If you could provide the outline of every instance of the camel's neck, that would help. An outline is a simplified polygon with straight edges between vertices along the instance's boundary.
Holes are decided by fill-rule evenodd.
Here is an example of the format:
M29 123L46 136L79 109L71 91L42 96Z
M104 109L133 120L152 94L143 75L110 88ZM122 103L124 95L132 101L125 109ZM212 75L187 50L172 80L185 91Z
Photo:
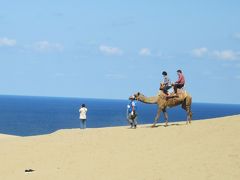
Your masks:
M158 96L150 97L140 96L138 100L144 103L149 104L157 104L158 100Z

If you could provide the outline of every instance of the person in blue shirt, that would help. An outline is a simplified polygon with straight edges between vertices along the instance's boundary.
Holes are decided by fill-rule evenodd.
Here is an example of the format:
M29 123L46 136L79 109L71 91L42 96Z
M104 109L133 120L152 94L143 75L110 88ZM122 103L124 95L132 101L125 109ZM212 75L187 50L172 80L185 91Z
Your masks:
M130 96L129 99L130 101L127 107L127 117L128 121L131 126L130 128L132 128L136 129L137 127L137 108L135 98L134 96Z

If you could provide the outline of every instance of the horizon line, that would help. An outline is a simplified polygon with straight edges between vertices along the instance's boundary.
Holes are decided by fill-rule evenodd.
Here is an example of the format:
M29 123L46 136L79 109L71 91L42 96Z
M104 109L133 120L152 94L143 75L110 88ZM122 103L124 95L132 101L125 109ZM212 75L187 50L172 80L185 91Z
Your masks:
M85 99L102 100L122 100L120 101L128 100L128 98L124 99L122 98L116 99L118 98L103 98L99 97L101 98L93 97L84 97L68 96L53 96L37 95L24 95L4 94L0 94L0 96L7 96L24 97L28 97L45 98L61 98L78 99ZM227 103L213 102L209 102L197 101L192 103L196 103L213 104L217 104L234 105L240 105L240 102L239 104L235 103Z

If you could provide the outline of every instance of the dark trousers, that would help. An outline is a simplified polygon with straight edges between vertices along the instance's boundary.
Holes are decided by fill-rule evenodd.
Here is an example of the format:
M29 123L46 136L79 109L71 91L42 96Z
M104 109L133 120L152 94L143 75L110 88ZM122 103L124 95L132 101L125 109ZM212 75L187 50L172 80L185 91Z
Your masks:
M168 94L168 90L173 86L164 86L163 91L165 94Z
M136 116L132 116L130 112L128 115L128 119L129 123L131 126L131 128L136 128L137 126L137 114Z
M177 93L177 89L180 89L184 87L184 84L175 84L174 87L174 92Z
M80 119L80 129L86 129L86 119Z

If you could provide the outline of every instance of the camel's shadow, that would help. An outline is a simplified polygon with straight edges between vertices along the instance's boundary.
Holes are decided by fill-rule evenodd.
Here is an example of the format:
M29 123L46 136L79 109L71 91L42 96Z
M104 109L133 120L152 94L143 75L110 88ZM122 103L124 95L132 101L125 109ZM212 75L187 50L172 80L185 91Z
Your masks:
M143 127L144 128L152 128L165 127L178 126L187 126L187 124L185 123L170 123L172 124L168 124L168 126L167 126L163 124L159 124L153 127L152 125Z

